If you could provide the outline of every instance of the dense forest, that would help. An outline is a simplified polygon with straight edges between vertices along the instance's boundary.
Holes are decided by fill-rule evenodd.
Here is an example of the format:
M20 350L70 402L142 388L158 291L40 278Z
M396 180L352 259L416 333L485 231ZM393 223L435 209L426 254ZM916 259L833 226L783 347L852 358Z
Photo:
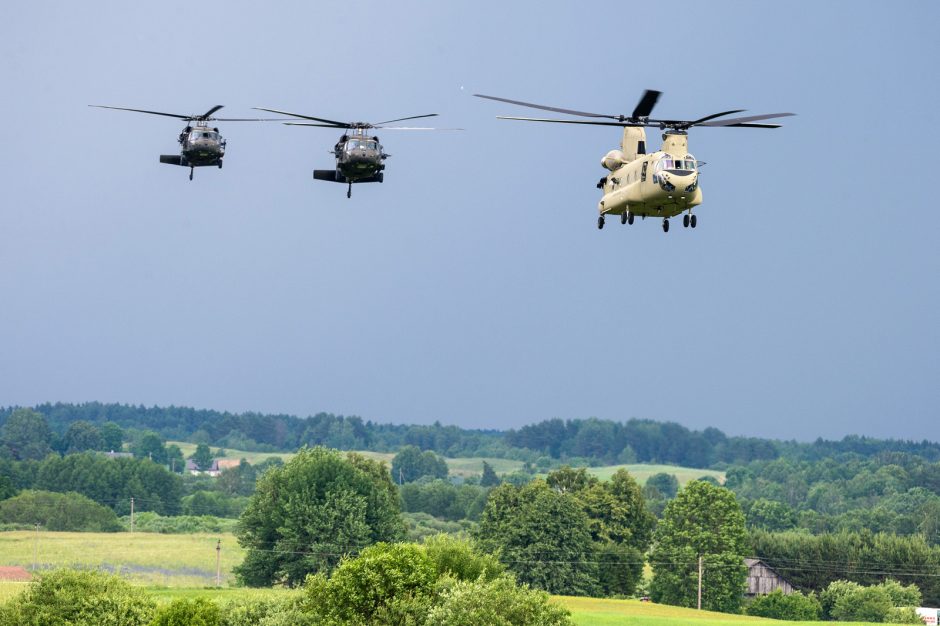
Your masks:
M854 458L871 459L887 453L903 453L931 462L940 461L940 444L926 441L881 440L850 435L838 441L817 440L811 443L731 436L718 429L691 430L677 423L637 419L620 422L593 418L568 420L550 419L515 430L500 431L462 428L451 425L394 425L362 420L358 417L321 413L308 417L251 413L234 413L178 407L147 407L93 402L81 404L43 404L32 408L44 416L54 434L61 438L76 420L100 426L112 422L127 431L154 431L167 440L184 440L220 447L266 452L293 451L304 445L321 445L342 450L367 450L393 452L408 444L449 457L483 456L535 462L540 456L577 465L595 465L636 462L674 464L688 467L725 469L729 466L784 458L797 462L813 462L850 453ZM1 429L16 407L0 408Z

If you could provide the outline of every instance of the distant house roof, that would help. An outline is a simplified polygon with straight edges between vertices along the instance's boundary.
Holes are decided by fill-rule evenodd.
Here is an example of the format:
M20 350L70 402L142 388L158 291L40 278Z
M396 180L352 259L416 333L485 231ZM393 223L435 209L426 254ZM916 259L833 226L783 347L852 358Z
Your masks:
M128 452L116 452L112 450L102 454L108 458L129 458L133 456L133 454Z
M216 462L219 470L234 468L239 466L241 461L234 459L218 459Z
M0 580L8 582L27 582L32 580L32 574L21 566L0 566Z
M219 463L217 459L213 459L212 463L209 467L204 469L200 469L195 462L191 459L186 461L186 471L193 471L200 472L198 471L211 472L219 472Z

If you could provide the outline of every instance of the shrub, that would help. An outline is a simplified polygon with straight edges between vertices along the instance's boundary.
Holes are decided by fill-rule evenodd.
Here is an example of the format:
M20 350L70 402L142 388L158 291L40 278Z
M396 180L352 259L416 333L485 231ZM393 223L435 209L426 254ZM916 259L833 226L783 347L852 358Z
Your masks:
M910 617L910 611L903 610L918 605L921 599L920 592L915 585L904 586L896 581L889 580L881 584L867 587L848 581L841 580L832 582L821 595L823 614L825 618L840 621L890 622L905 623Z
M210 516L164 516L151 512L146 512L135 515L135 531L169 534L210 533L231 532L237 524L237 520ZM130 516L125 516L121 518L124 529L130 530Z
M746 608L746 614L755 616L794 621L815 621L819 620L822 610L819 600L813 595L805 595L799 592L784 594L779 588L769 594L756 597Z
M323 574L308 577L306 585L307 606L314 615L326 622L384 624L419 623L427 610L437 576L434 565L423 548L414 544L393 544L379 543L363 550L358 557L344 559L328 580Z
M220 626L274 626L281 623L302 626L314 623L311 618L305 618L298 608L300 599L295 595L287 598L266 598L262 599L248 598L229 601L221 604L220 609L221 616ZM282 616L289 616L295 621L289 622L279 622Z
M197 598L191 599L179 598L160 608L150 626L220 626L220 606L205 598Z
M41 524L46 530L57 531L115 532L122 530L121 524L112 510L78 493L58 493L30 490L0 502L0 523L13 524Z
M447 535L441 534L425 539L424 548L434 568L439 579L446 576L465 581L474 581L482 578L485 581L493 580L505 571L505 567L496 557L477 550L472 542Z
M565 608L548 603L548 594L531 589L527 586L517 586L511 577L504 575L492 581L458 581L443 591L440 603L430 609L425 622L425 626L478 626L484 624L491 626L568 626L572 624L569 613Z
M63 569L43 575L37 583L29 586L25 592L5 604L0 610L0 622L5 626L23 626L68 624L72 626L143 626L149 623L154 613L155 602L144 589L133 587L116 576L94 571L80 571Z

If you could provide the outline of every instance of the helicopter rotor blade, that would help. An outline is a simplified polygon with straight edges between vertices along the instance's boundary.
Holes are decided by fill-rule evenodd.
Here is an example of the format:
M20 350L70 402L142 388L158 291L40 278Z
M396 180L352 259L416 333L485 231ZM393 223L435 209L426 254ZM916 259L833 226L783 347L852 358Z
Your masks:
M743 112L745 110L732 110L718 113L703 117L691 122L690 125L694 126L713 119L727 115Z
M135 112L171 117L186 120L194 119L193 116L187 115L183 115L161 112L129 108L100 105L87 105L96 108L102 108Z
M279 110L257 107L252 107L256 110L265 111L314 121L322 122L333 125L333 126L343 128L353 128L353 125L349 123L310 116Z
M584 125L611 126L617 127L636 126L658 126L658 124L648 123L636 123L627 121L623 122L608 122L580 120L571 120L540 118L517 117L511 116L497 116L497 119L528 121L538 122L557 123Z
M194 116L193 115L194 119L199 119L208 121L211 115L225 106L223 105L216 105L204 114L200 116Z
M504 98L479 94L472 94L477 97L538 109L587 117L601 118L620 119L618 116L586 112L560 108L513 100Z
M650 115L658 100L661 94L661 91L651 90L647 89L636 106L632 113L632 119L646 118Z
M263 122L284 121L289 118L207 118L207 121L239 122Z
M314 123L292 122L284 122L283 121L284 125L297 126L316 127L346 129L351 127L345 125L341 126L333 124L320 124Z
M373 125L375 127L379 127L379 125L384 124L414 119L424 118L438 116L438 114L426 114L400 118L379 122Z
M764 114L760 115L732 118L702 123L696 125L717 127L724 126L738 126L763 120L782 117L795 116L795 113L786 112L784 113ZM757 127L779 127L779 125L758 125Z
M443 128L421 127L410 127L388 126L390 127L382 126L375 126L372 128L376 128L384 130L407 130L430 131L462 131L466 129L460 128Z

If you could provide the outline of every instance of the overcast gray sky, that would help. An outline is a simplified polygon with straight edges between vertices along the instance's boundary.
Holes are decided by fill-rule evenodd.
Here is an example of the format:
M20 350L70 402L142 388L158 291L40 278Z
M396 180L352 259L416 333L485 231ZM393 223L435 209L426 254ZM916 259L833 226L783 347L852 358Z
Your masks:
M87 400L306 414L327 411L382 421L506 428L552 417L649 418L743 434L804 439L847 433L940 440L938 330L938 206L937 125L940 2L915 2L371 2L92 2L13 2L0 20L0 146L0 405ZM656 114L690 119L733 108L798 112L779 130L701 128L691 132L690 149L705 166L698 229L662 232L658 220L595 228L600 156L618 145L620 130L498 121L495 116L535 112L470 97L478 92L590 111L629 113L646 87L663 91ZM221 115L244 116L256 105L345 120L375 120L437 112L436 125L465 127L465 132L381 134L390 157L383 185L359 185L349 201L342 186L311 180L312 168L329 168L337 131L266 124L219 124L229 143L224 169L200 169L191 183L185 169L157 163L159 153L174 153L181 124L168 118L88 108L91 103L194 114L224 103Z

